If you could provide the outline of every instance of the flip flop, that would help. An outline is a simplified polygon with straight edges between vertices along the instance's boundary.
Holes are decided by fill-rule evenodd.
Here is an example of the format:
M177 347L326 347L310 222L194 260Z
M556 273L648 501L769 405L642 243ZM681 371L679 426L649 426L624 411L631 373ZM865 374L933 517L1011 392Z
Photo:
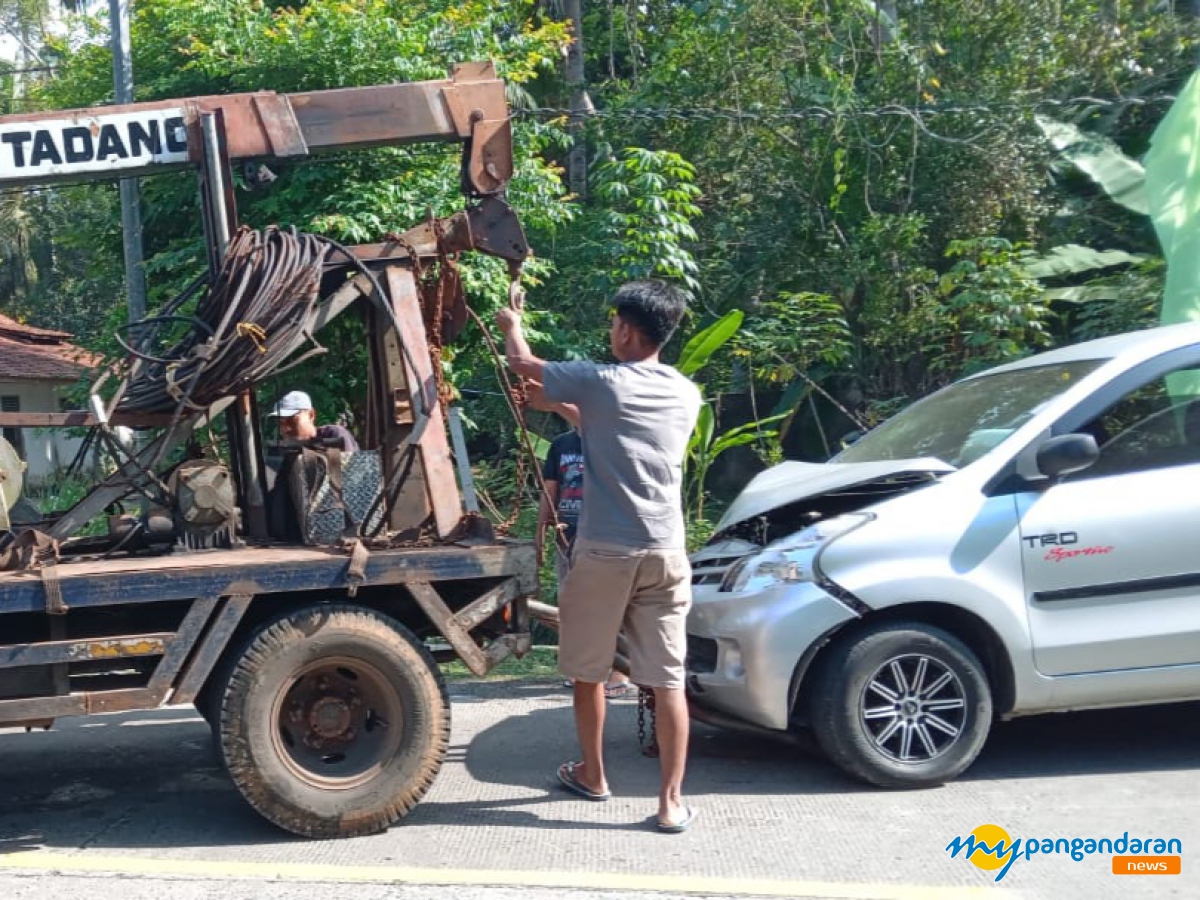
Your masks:
M699 814L700 811L690 806L685 806L685 815L683 819L678 822L669 824L661 821L656 821L656 826L657 830L664 833L675 834L681 833L689 829Z
M565 789L587 800L598 802L609 800L612 796L610 791L598 792L592 790L581 783L575 774L575 768L581 763L571 762L565 762L557 770L557 779Z
M630 683L620 683L618 684L606 684L604 690L606 699L615 699L633 695L638 688Z

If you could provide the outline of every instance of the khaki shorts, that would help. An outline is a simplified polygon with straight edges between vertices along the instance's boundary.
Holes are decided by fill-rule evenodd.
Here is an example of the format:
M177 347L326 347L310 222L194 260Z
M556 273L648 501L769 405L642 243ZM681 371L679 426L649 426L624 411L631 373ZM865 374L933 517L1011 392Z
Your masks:
M691 568L685 550L631 549L577 539L573 549L569 571L559 590L560 629L559 656L561 673L580 681L596 683L605 681L612 666L619 631L624 630L629 643L631 679L641 686L683 689L685 681L686 617L691 604Z

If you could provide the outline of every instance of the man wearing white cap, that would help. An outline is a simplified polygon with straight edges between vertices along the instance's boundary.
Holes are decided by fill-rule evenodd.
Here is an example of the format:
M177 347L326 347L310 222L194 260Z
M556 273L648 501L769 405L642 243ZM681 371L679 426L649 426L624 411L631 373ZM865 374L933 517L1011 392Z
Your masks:
M338 448L345 452L357 451L359 447L353 436L345 427L335 424L316 426L315 421L316 415L310 396L303 391L291 391L279 399L269 416L279 418L279 430L284 437L300 442L310 442L315 441L324 446L330 446Z

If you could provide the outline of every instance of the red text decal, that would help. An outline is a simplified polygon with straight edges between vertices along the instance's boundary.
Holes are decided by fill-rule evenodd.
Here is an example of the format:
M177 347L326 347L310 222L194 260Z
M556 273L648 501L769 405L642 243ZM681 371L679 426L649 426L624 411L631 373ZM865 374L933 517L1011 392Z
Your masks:
M1058 562L1072 557L1105 555L1114 551L1114 546L1093 546L1084 548L1071 549L1056 547L1048 551L1044 557L1046 561Z

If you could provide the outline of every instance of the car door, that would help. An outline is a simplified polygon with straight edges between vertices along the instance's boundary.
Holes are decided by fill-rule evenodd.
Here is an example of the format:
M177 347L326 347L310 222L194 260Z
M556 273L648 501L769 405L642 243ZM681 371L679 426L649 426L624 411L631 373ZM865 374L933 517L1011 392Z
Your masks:
M1200 383L1200 352L1193 349L1142 367L1102 401L1094 398L1086 418L1077 413L1074 424L1066 418L1056 433L1088 432L1097 438L1101 455L1093 466L1039 490L1022 491L1017 498L1026 597L1036 666L1046 676L1200 664L1200 393L1186 393Z

